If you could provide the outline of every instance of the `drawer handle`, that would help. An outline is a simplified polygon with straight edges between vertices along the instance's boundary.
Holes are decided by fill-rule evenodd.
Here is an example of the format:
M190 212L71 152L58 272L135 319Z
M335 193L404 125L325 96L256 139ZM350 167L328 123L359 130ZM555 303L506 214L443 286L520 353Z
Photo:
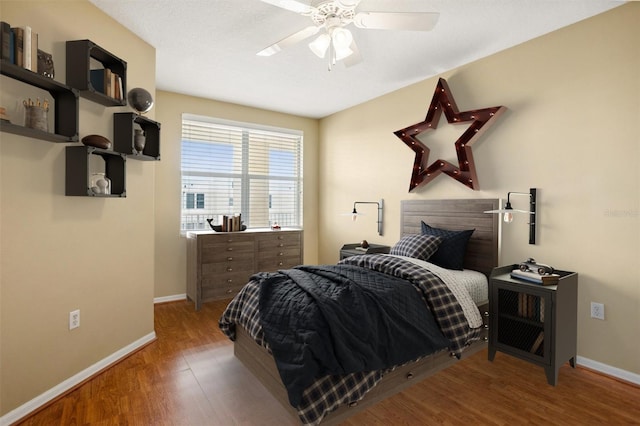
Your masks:
M411 380L409 379L413 379L414 375L412 372L410 372L406 375L406 379Z
M283 262L279 262L278 265L278 266L282 266L283 264Z
M483 341L487 342L489 340L487 336L485 336L484 338L483 336Z
M228 272L232 272L233 270L233 268L229 267L227 269Z
M485 317L489 317L489 312L487 311L485 311L484 314Z
M278 236L277 238L280 240L284 239L283 238L283 236Z
M225 292L228 294L232 293L233 291L233 289L229 289Z
M233 249L234 248L231 247L227 248L227 251L233 251Z
M281 243L277 246L279 247L283 247L284 245L285 244Z
M234 281L232 279L228 279L227 282L227 283L231 283Z
M485 324L484 327L485 329L489 329L489 325Z
M233 261L233 257L228 257L227 260L229 261Z
M283 252L278 252L280 253L277 255L282 256L285 254Z
M233 242L233 239L228 239L227 242L229 243Z

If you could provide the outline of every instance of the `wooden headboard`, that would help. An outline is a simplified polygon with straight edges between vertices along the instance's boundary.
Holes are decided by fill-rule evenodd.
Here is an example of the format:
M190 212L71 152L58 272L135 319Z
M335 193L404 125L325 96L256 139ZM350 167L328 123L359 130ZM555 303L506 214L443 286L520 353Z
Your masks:
M433 227L454 230L476 229L471 236L466 252L464 268L482 272L489 277L492 269L498 265L499 243L499 219L500 215L483 213L485 211L499 209L500 199L458 199L454 200L401 200L401 237L410 234L420 234L422 221Z

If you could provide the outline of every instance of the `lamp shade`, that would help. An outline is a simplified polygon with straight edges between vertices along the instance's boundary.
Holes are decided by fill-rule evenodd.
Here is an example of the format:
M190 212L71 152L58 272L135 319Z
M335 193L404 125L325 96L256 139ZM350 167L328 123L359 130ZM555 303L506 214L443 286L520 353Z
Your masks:
M317 37L313 42L309 43L309 47L314 54L321 58L324 58L331 42L331 37L325 33Z

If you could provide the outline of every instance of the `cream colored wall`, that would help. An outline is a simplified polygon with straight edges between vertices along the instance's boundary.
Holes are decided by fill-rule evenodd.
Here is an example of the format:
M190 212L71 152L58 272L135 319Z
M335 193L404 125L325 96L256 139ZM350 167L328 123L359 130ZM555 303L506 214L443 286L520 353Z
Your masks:
M0 227L1 231L0 286L1 291L0 358L0 415L5 414L135 341L153 333L154 249L154 163L128 160L126 170L127 197L122 199L100 199L65 196L65 144L57 144L1 132L0 137ZM89 39L128 62L128 88L143 87L155 93L155 50L86 1L9 1L1 0L1 18L14 26L29 25L40 34L39 45L42 50L53 53L57 81L65 82L65 40ZM113 112L129 111L126 107L108 108L80 98L80 137L95 133L112 138ZM1 104L7 107L14 121L19 121L15 112L16 94L21 98L33 89L1 76ZM68 331L68 314L75 309L81 309L81 327L72 331Z
M481 191L473 191L443 175L411 194L407 193L414 155L392 132L424 120L438 78L432 78L323 119L320 128L320 263L335 262L342 244L364 240L392 245L398 238L400 199L505 197L508 191L527 191L532 186L540 189L539 244L528 245L526 218L522 217L504 229L501 264L514 263L530 256L559 268L579 272L578 355L637 374L640 370L640 278L640 178L639 174L640 62L640 3L633 3L443 74L461 111L500 105L509 109L473 147ZM439 156L455 161L453 142L463 130L441 123L440 128L425 140L432 151L431 161ZM350 210L354 200L372 201L385 199L384 237L375 234L375 209L354 224L340 213ZM605 303L606 321L590 319L590 301ZM514 206L526 208L526 200L513 198Z
M318 255L318 234L317 230L318 216L318 120L304 118L211 100L161 91L157 92L156 118L162 125L162 160L156 166L155 192L156 196L155 223L156 249L155 274L156 279L155 296L162 297L178 295L186 293L186 240L180 233L180 218L181 186L180 169L181 139L181 119L183 113L187 113L270 126L300 130L304 132L304 263L317 263Z

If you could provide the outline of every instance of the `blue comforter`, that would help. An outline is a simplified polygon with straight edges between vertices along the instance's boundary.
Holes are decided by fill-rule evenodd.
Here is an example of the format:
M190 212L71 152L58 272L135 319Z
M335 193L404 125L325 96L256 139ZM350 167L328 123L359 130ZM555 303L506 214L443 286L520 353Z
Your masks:
M419 290L406 280L358 266L341 264L321 266L302 266L273 273L259 273L252 278L260 283L259 309L265 338L271 349L291 404L297 408L303 391L316 379L324 376L384 369L410 361L448 347L451 343L441 332Z

